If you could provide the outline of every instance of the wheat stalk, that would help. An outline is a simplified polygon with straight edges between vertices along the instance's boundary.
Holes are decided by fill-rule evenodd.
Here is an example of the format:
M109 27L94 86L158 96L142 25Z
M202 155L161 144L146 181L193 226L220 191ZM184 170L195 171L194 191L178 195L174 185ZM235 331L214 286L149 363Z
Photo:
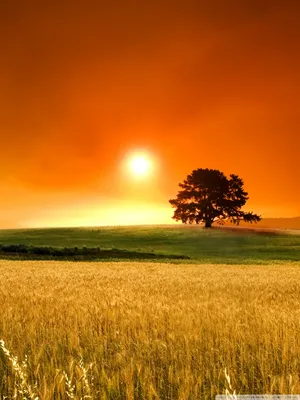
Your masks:
M12 365L12 369L16 377L16 386L14 395L13 399L17 399L19 394L22 396L22 400L39 400L39 396L35 392L31 386L28 381L27 368L28 364L27 355L25 356L25 360L20 364L17 356L13 356L10 351L6 348L4 340L0 338L0 346L2 350L11 363ZM37 385L35 382L34 387L35 391Z
M225 391L226 397L227 395L226 400L237 400L237 397L236 392L233 388L231 383L231 379L229 373L227 371L226 366L224 372L225 373L225 377L228 388L226 387Z

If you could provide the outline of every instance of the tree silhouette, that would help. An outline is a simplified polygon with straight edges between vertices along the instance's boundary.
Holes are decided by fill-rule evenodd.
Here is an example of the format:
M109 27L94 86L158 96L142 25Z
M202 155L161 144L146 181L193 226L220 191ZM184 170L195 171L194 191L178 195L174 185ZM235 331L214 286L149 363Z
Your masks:
M181 220L184 223L197 223L204 222L207 228L211 227L214 222L223 224L226 219L238 225L242 221L253 223L260 222L261 217L251 212L245 212L241 210L248 200L248 193L243 189L244 181L237 175L231 174L229 180L220 170L208 169L197 169L192 171L179 186L183 190L179 190L176 199L168 200L175 210L172 218L177 221Z

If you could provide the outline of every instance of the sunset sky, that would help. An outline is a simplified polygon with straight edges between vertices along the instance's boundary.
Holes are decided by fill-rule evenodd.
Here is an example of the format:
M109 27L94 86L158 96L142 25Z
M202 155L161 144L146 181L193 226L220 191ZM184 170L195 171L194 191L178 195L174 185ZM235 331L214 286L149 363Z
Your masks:
M265 216L300 216L300 2L287 0L201 0L189 1L143 0L137 1L13 0L0 2L0 38L1 52L0 75L0 164L1 168L0 195L0 227L95 225L147 223L172 223L171 216L173 211L167 200L176 196L178 184L195 168L216 168L227 174L236 173L244 179L250 198L246 208ZM132 153L146 153L151 161L151 172L142 176L135 176L128 164Z

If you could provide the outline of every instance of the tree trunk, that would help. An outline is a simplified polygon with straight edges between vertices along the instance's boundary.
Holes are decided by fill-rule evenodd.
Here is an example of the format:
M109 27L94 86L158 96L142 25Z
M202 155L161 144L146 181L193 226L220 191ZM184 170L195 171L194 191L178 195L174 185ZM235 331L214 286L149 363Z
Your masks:
M205 228L211 228L212 225L212 221L210 220L206 220L205 223Z

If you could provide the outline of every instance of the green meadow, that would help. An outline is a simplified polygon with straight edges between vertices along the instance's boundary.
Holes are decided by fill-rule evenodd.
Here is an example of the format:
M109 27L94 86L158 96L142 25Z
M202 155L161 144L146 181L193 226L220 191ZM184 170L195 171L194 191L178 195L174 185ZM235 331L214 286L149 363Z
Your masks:
M227 263L231 264L252 263L266 263L300 261L300 233L291 235L280 231L265 231L261 229L226 228L218 227L207 229L197 226L175 225L171 226L145 226L123 227L77 228L38 229L20 230L0 230L0 244L4 245L13 244L21 244L35 246L51 246L60 248L89 247L98 247L103 250L112 249L167 255L181 255L189 257L193 262L202 263Z

